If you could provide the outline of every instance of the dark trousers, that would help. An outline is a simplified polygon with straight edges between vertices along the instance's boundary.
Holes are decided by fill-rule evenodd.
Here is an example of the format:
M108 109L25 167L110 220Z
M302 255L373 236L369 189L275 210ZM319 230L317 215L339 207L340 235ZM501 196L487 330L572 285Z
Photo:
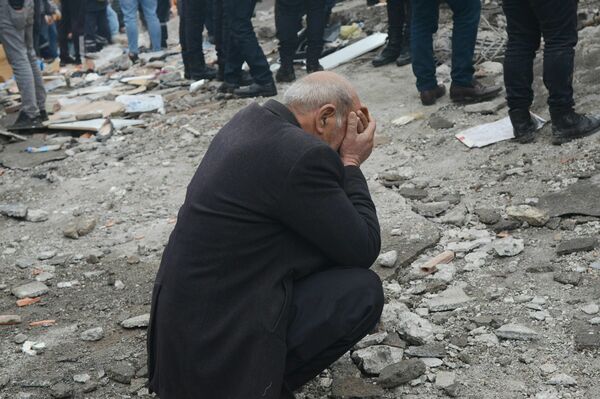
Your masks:
M277 35L279 42L279 49L282 65L291 66L298 46L298 33L302 27L302 17L306 12L307 18L307 28L306 32L307 40L307 64L313 64L317 63L321 55L323 48L323 37L325 25L325 5L323 0L277 0L275 7L275 19Z
M577 0L503 0L503 8L507 18L508 43L504 63L504 78L509 109L529 109L533 101L534 94L532 89L533 77L533 61L540 46L541 36L545 38L543 75L544 83L549 92L548 104L551 112L559 112L572 109L574 105L572 81L573 79L575 47L578 39L577 28Z
M287 337L287 355L284 382L290 390L296 390L316 376L355 345L361 339L372 331L378 322L383 308L384 299L381 281L375 273L366 269L353 268L351 269L333 269L312 275L295 282L293 288L293 301Z
M388 0L387 3L388 29L388 40L392 43L397 43L403 46L410 46L411 14L411 0Z
M96 52L101 50L103 46L102 42L98 40L98 36L107 39L106 35L110 33L107 16L106 8L96 11L87 11L85 15L85 25L84 29L85 39L85 49L86 53ZM109 40L105 41L109 43Z
M257 40L251 20L254 10L256 4L256 0L223 0L223 24L228 33L223 35L223 40L227 41L226 45L224 77L225 82L233 84L238 84L241 77L242 66L245 61L250 68L250 73L255 83L262 85L273 83L273 79L268 62Z
M80 55L80 42L79 37L83 34L85 17L85 8L81 1L82 0L61 0L61 7L62 17L58 24L58 40L61 60L66 60L69 55L69 34L72 34L72 41L74 49L74 56L77 61L79 61Z
M161 48L167 48L168 30L168 26L167 26L169 19L170 15L171 1L169 0L158 0L157 5L157 11L156 9L157 16L160 22L161 30Z
M178 9L180 17L179 33L182 52L182 56L185 68L189 72L191 77L197 72L205 67L205 60L203 50L203 38L202 34L204 27L204 22L206 14L206 4L207 0L178 0Z
M438 29L439 9L438 0L415 0L412 4L411 50L413 71L417 79L417 89L421 91L434 89L438 86L435 74L436 66L433 49L433 35ZM473 58L480 16L481 6L480 0L446 0L453 13L452 52L452 70L451 75L453 83L462 86L468 86L472 84L474 70L473 63Z

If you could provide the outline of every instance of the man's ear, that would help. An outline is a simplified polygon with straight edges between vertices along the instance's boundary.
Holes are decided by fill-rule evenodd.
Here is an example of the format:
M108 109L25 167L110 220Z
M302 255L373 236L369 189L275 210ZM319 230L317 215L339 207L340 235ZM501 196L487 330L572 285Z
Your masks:
M336 109L335 105L331 104L327 104L322 106L319 110L316 115L317 119L316 124L317 132L321 135L326 132L330 132L332 128L336 126Z

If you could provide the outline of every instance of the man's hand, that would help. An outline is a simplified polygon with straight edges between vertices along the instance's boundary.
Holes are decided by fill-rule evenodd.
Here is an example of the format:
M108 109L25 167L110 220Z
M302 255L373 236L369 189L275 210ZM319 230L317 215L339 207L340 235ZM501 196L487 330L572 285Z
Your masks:
M355 166L359 167L370 155L372 151L374 142L374 136L376 128L376 124L373 118L369 118L366 113L362 111L358 111L358 113L351 112L348 119L346 135L340 147L340 155L344 166ZM363 131L359 134L359 124Z

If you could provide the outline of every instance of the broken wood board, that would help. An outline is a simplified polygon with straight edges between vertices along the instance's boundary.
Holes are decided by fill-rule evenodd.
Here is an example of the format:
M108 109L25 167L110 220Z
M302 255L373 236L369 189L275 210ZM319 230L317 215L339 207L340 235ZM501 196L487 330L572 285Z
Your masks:
M74 118L88 114L97 113L101 114L101 116L105 118L124 114L125 108L121 103L114 101L105 101L104 100L91 102L87 101L82 101L64 106L61 109L50 116L50 121L57 121L65 119Z
M54 130L83 131L88 131L97 132L101 130L103 126L109 123L116 129L119 130L129 126L140 126L145 124L145 122L140 120L116 119L101 118L99 119L94 119L82 121L63 121L49 124L47 128Z
M574 215L580 215L600 217L600 173L589 179L580 180L567 188L560 192L547 194L540 198L537 206L541 209L546 210L551 217Z
M388 35L384 33L376 33L367 37L341 49L320 59L320 63L325 70L333 69L360 56L378 48L385 44Z
M469 148L481 148L498 142L512 139L514 136L513 128L508 116L495 122L479 125L471 128L461 133L455 135L455 137ZM532 116L537 124L536 129L537 130L541 129L546 122L544 119L532 113Z
M0 136L2 136L12 138L23 141L26 141L27 139L26 137L13 133L6 131L4 131L0 130Z

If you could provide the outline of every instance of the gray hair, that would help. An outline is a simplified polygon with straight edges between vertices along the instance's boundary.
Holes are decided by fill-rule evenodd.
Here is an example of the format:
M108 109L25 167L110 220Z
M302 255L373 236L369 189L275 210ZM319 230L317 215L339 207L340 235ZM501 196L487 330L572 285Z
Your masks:
M336 122L339 128L343 125L344 118L351 112L354 101L350 83L342 80L310 79L310 74L309 77L298 80L287 89L282 100L285 105L301 113L307 113L315 110L327 104L332 104L336 106Z

